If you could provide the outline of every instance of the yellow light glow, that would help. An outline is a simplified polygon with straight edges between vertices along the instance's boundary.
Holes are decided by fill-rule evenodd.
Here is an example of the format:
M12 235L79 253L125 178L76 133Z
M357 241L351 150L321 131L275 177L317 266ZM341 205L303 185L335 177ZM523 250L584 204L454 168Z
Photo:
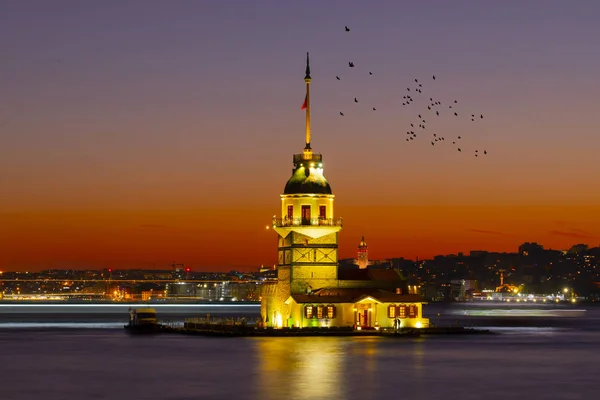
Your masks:
M415 324L416 328L420 328L418 329L422 328L422 323L419 321Z

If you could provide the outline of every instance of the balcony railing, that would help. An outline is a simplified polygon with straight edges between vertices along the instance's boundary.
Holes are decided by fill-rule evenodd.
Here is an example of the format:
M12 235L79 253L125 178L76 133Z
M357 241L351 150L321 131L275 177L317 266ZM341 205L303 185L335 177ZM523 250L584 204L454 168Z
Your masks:
M273 227L281 227L304 226L337 226L342 227L343 220L341 217L337 218L323 218L317 217L315 218L306 219L300 218L273 218Z
M306 161L309 162L322 162L322 155L320 154L310 154L307 158L307 155L303 154L294 154L293 156L293 160L294 164L295 164Z

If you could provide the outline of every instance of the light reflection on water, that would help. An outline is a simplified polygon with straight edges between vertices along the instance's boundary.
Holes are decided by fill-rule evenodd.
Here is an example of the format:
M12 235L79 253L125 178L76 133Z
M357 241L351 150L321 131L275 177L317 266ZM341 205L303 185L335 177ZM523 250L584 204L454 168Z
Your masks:
M422 338L328 338L322 337L260 338L209 338L178 335L140 336L134 337L114 329L37 329L0 329L0 347L3 353L0 368L1 400L40 399L46 400L73 399L158 399L162 400L221 399L293 400L406 398L428 400L442 399L489 400L513 398L544 399L595 399L600 386L597 382L597 363L594 355L600 352L600 337L594 332L558 329L554 335L539 334L545 330L512 330L521 334L482 336L445 336Z

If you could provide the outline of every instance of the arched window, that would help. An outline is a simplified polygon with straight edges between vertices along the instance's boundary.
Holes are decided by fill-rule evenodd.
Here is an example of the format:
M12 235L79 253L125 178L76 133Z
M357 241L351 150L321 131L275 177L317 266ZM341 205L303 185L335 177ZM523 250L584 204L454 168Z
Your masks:
M304 307L305 314L305 318L310 319L314 317L314 308L312 305L308 305Z
M401 318L406 318L407 316L407 312L406 307L407 309L406 305L403 304L398 307L398 317Z
M326 308L326 318L330 319L334 319L336 316L336 307L333 305L328 305Z
M388 318L396 318L397 316L397 306L395 305L389 305L388 308Z

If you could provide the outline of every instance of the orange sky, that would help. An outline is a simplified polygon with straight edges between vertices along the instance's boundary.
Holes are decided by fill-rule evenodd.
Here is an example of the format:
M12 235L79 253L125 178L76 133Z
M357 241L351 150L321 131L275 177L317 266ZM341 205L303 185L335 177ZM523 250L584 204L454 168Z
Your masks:
M276 205L271 210L265 207L192 209L174 211L32 212L2 214L3 223L0 229L0 239L6 251L1 252L0 264L3 270L17 270L51 268L89 268L112 267L166 268L170 262L184 263L196 270L205 269L224 270L261 265L271 265L276 259L276 234L265 229ZM564 248L579 242L597 244L600 206L548 206L544 207L522 206L337 206L338 215L344 216L345 225L340 237L340 258L354 257L360 236L364 234L370 247L370 257L376 259L392 257L422 258L442 254L481 249L496 251L514 251L522 241L537 241L549 248Z
M566 248L576 243L600 244L600 196L598 155L600 124L598 117L600 8L596 2L576 7L566 2L550 2L542 8L519 1L428 4L424 2L341 3L308 1L288 4L204 2L144 4L143 19L138 5L101 2L92 7L70 7L57 14L24 2L8 2L0 15L0 48L5 49L0 80L0 270L60 268L165 268L174 261L198 269L228 269L272 264L276 258L276 234L264 228L280 210L280 195L292 169L292 155L304 148L304 74L306 51L311 55L312 148L324 156L324 172L336 196L335 215L344 217L344 229L340 235L340 258L354 257L361 234L366 236L372 258L429 256L475 249L514 251L524 241L537 241L551 248ZM413 108L402 107L403 95L417 77L424 87ZM405 134L420 113L426 113L427 131L409 143ZM426 109L431 96L453 106L460 118L445 108L439 117ZM432 133L446 137L444 144L430 146ZM486 149L489 155L475 158L474 151ZM461 152L451 143L461 136ZM471 121L471 113L486 117Z

